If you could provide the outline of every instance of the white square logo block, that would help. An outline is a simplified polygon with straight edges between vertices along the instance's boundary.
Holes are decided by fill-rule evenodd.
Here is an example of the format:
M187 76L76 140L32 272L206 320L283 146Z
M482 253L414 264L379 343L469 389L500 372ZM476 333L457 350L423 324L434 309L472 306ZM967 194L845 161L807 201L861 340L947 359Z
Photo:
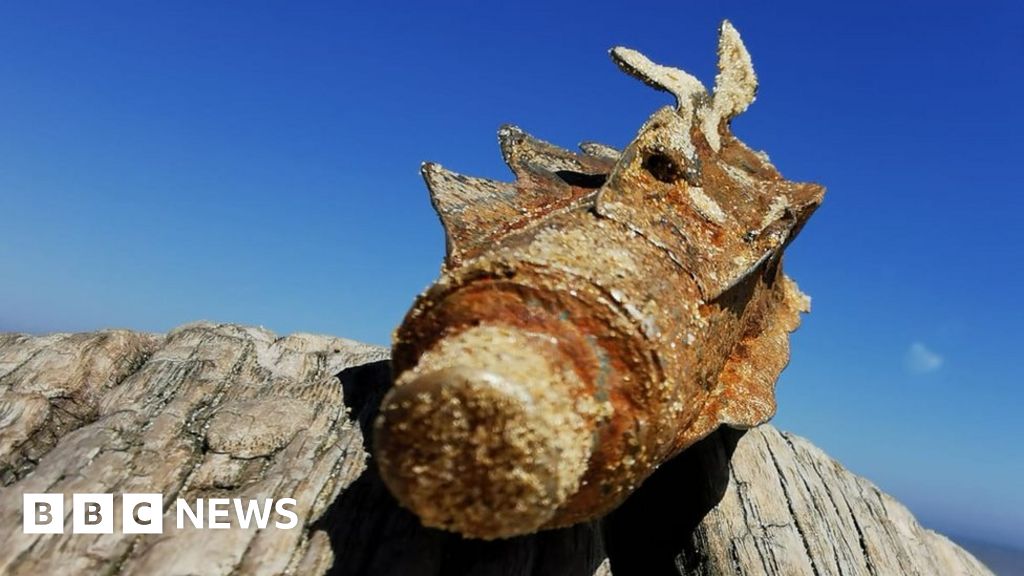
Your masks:
M63 494L23 493L23 532L27 534L63 534L64 518L63 510L64 498Z
M122 498L122 529L124 534L159 534L163 532L163 499L160 493L143 493L135 494L125 493Z
M79 534L109 534L113 533L114 524L113 520L114 512L113 494L76 494L73 497L72 515L73 519L73 532Z

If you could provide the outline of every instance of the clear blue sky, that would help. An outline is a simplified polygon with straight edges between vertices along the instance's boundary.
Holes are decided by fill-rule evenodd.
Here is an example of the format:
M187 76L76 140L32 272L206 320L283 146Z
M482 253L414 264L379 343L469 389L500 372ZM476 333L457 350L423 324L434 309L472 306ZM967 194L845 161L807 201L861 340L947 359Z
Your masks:
M1015 3L871 2L785 4L680 1L642 8L630 3L379 4L372 8L330 3L47 2L5 3L0 19L0 331L50 332L116 327L160 331L197 319L264 325L278 332L321 332L385 344L416 293L435 278L443 253L443 235L417 171L422 160L434 160L469 174L507 178L494 137L497 126L511 121L542 138L568 146L586 138L624 146L649 114L670 100L620 73L608 60L606 49L621 43L713 82L717 23L728 16L742 33L762 80L758 100L733 128L749 145L766 150L785 176L827 184L827 200L792 248L786 268L814 298L814 310L794 338L794 360L780 382L778 426L802 434L909 505L928 526L1024 548L1024 436L1022 218L1024 13Z

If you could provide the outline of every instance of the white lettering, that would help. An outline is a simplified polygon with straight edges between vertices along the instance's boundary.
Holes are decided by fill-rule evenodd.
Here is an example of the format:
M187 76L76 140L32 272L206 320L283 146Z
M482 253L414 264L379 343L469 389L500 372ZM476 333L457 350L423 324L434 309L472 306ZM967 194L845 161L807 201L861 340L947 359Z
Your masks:
M197 499L195 513L185 500L179 498L176 503L177 511L177 529L184 529L184 516L188 516L194 528L204 528L203 514L204 512L204 500L201 498Z
M296 499L292 498L197 498L193 503L180 498L175 501L176 529L229 529L235 527L242 529L265 529L272 523L276 529L292 529L300 525ZM115 527L114 515L120 515L118 527L124 534L163 534L165 521L169 526L171 521L164 513L164 496L158 493L124 493L120 495L120 511L115 507L114 494L88 493L84 494L71 494L71 533L92 534L113 534ZM64 494L23 493L23 533L28 534L60 534L64 532Z
M64 498L62 494L23 493L23 533L28 534L63 534L64 513Z
M253 499L249 500L243 512L242 499L235 498L234 501L235 510L239 525L242 529L247 529L253 517L256 519L256 526L260 529L265 529L269 519L273 501L269 499L264 500L262 509L259 505L259 500Z
M88 534L113 534L113 513L114 507L113 494L73 494L73 506L72 510L73 528L73 533Z
M159 534L163 532L163 496L157 493L141 494L133 494L127 493L122 495L122 529L125 534ZM182 512L179 510L179 519Z
M230 505L230 500L225 498L212 498L208 500L208 528L213 529L227 529L231 527L230 521L219 521L218 518L228 518L230 511L228 508Z
M282 529L290 529L296 527L298 523L298 517L295 512L285 507L288 506L296 507L297 503L296 500L292 498L284 498L276 501L275 506L275 510L279 516L289 518L289 522L275 522L275 527Z

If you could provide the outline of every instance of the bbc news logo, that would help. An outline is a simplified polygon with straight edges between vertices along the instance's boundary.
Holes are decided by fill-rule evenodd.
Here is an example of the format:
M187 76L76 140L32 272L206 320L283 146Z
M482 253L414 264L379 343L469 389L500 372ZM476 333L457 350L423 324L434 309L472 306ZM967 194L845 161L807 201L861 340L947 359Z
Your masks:
M298 525L298 515L293 511L297 501L292 498L273 499L199 498L191 503L181 498L176 501L176 526L179 530L188 527L202 529L229 529L236 526L243 529L253 526L262 529L273 526L279 529L292 529ZM114 530L115 508L114 493L74 493L72 497L71 534L112 534ZM121 495L121 531L126 534L161 534L164 530L163 495L158 493L126 493ZM63 534L65 529L64 493L24 493L23 498L23 531L27 534ZM233 515L235 523L230 522Z

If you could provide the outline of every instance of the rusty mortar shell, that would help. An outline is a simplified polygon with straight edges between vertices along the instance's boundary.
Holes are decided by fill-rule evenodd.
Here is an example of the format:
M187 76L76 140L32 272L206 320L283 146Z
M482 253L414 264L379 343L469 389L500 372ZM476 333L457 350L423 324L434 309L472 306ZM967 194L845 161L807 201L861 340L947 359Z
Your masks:
M489 540L596 519L614 508L662 463L723 424L744 429L765 422L775 413L774 383L789 359L788 337L810 302L782 272L782 252L823 199L823 187L785 180L764 154L750 149L731 134L728 121L752 103L757 83L748 53L730 23L720 27L719 71L713 93L686 72L654 64L633 49L613 48L612 59L626 72L675 96L677 105L656 111L624 151L586 142L577 153L543 142L512 126L498 131L502 154L517 178L511 184L464 176L429 163L421 169L447 234L447 254L440 278L417 299L394 336L392 367L395 380L375 423L374 454L383 480L401 504L416 513L425 525Z

